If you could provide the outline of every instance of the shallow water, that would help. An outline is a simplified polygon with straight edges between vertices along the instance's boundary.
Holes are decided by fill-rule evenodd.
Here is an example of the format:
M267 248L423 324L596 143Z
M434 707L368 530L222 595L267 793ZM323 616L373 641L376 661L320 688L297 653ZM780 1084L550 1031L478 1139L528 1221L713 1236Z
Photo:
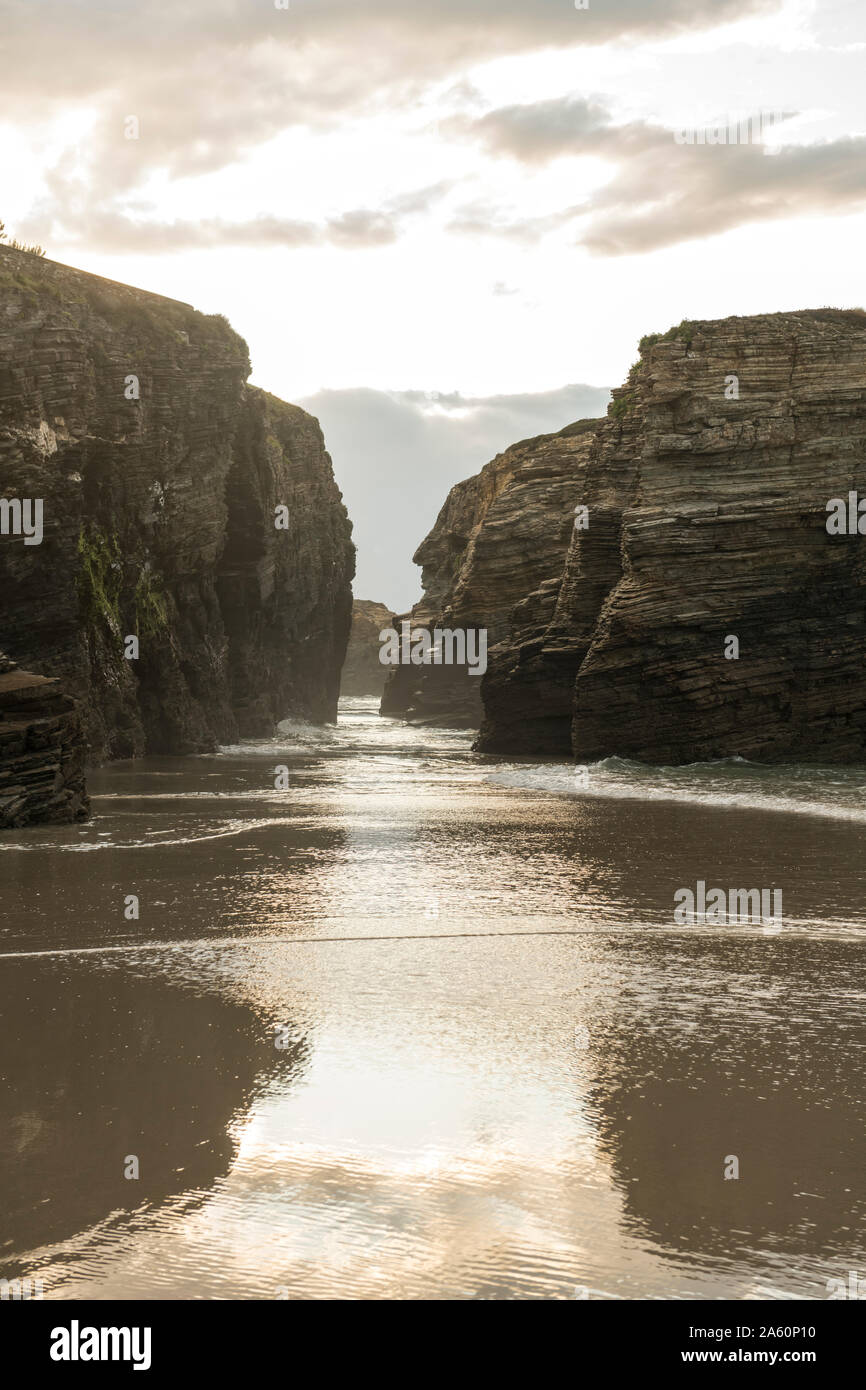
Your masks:
M45 1298L575 1298L827 1298L827 1281L866 1269L864 1233L864 1009L866 769L762 769L740 763L652 771L613 760L587 769L474 755L468 733L409 728L377 717L374 702L348 700L334 729L286 725L277 739L198 758L113 765L91 778L95 817L87 826L20 831L1 839L0 1276L42 1278ZM676 926L673 893L697 882L783 889L782 929L759 923ZM275 766L289 767L289 789L274 790ZM124 900L139 896L140 920L125 920ZM739 1159L739 1179L724 1180L729 1155ZM123 1177L135 1154L140 1177Z

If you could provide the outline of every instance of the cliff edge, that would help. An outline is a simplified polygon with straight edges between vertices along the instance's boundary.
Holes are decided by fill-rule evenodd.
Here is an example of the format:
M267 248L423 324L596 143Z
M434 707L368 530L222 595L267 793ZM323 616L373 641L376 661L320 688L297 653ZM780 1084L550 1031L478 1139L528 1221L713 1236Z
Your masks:
M354 556L350 526L318 423L305 412L245 383L250 370L247 346L221 315L203 315L192 307L8 248L0 248L0 499L1 645L19 665L62 682L64 692L78 702L89 759L206 751L239 737L266 734L286 715L322 722L336 717L340 671L349 634Z
M478 747L486 751L568 755L583 761L616 755L665 765L737 756L763 761L862 761L866 753L866 548L866 446L866 312L822 309L682 324L642 340L640 357L601 421L585 423L550 490L522 494L521 468L502 474L502 458L454 490L417 558L427 558L424 582L435 609L490 622L492 647L481 689L483 709ZM564 433L533 442L536 462L559 451ZM485 603L460 600L480 592L478 554L489 554ZM491 506L478 507L492 470L504 482ZM419 687L410 669L400 668L393 683ZM845 510L846 524L831 525L833 512Z
M413 557L422 568L423 597L408 616L413 628L486 629L490 646L508 637L514 607L530 591L556 580L562 566L572 526L575 490L584 469L594 421L579 421L556 433L521 441L498 455L475 476L452 487L433 528ZM383 714L400 715L412 721L479 727L482 717L482 680L460 665L399 666L390 669L381 707Z

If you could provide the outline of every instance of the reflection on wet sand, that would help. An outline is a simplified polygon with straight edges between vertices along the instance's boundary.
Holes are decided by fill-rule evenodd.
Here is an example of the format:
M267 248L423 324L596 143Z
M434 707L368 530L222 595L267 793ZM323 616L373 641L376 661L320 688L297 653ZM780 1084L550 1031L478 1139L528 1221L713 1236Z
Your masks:
M696 939L670 937L662 944L619 940L608 946L625 983L614 1009L591 1033L594 1065L586 1102L624 1198L624 1220L631 1231L665 1249L672 1260L720 1261L734 1278L738 1268L749 1270L762 1260L777 1268L782 1287L809 1298L826 1297L826 1281L863 1246L866 1077L857 1062L866 1049L862 990L851 985L862 973L860 945L797 940L726 940L706 934Z
M397 727L363 710L298 747L262 745L217 757L105 769L94 782L97 818L88 829L25 832L0 846L4 890L0 987L4 1034L0 1161L6 1215L0 1238L0 1276L43 1275L48 1298L576 1298L750 1298L770 1286L806 1298L827 1297L827 1280L864 1267L864 886L858 824L797 813L564 797L491 780L491 760L472 754L464 734ZM707 877L784 887L784 930L674 926L675 889ZM291 765L290 791L277 796L271 775L275 760ZM123 920L124 894L140 894L141 920ZM140 1158L140 1180L123 1179L128 1154ZM723 1176L731 1155L740 1177Z
M307 1050L303 1036L290 1036L277 1062L273 1041L250 1010L222 995L175 987L162 971L151 977L90 959L7 960L0 972L0 1013L4 1024L0 1064L0 1190L4 1194L0 1272L6 1277L33 1271L22 1252L61 1241L107 1219L118 1228L136 1211L155 1210L178 1193L199 1199L231 1166L237 1152L236 1130L277 1068L283 1077L302 1074ZM139 1179L125 1178L131 1156L138 1159Z

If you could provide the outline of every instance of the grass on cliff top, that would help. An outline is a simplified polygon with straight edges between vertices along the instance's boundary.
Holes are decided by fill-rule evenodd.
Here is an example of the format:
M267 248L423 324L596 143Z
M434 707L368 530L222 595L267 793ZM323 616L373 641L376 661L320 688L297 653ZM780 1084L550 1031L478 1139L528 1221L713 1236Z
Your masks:
M866 327L866 309L859 307L843 308L832 306L823 306L816 309L785 311L764 315L743 315L731 316L744 320L751 318L794 318L801 317L831 323L850 324L860 327ZM639 351L642 356L654 345L661 342L670 342L677 338L684 338L687 351L691 345L695 329L701 321L686 319L663 333L653 333L643 336L639 342ZM629 377L631 381L640 363L636 362L630 370Z
M777 314L758 316L734 316L745 320L751 317L784 318L808 318L822 322L852 325L866 329L866 309L858 307L846 308L824 306L817 309L797 311L781 311ZM655 344L670 342L678 338L683 340L686 352L691 348L695 329L700 321L684 319L677 325L662 333L645 334L639 341L640 358L630 366L627 377L627 385L634 385L644 356ZM626 392L608 406L608 418L620 419L631 411L634 405L634 396Z
M205 314L182 302L91 274L0 242L0 288L21 293L33 307L46 298L73 314L87 308L104 320L109 327L126 334L165 341L166 335L206 348L227 346L249 373L249 357L247 344L222 313Z
M47 295L58 304L65 303L65 297L55 285L28 274L26 266L0 269L0 290L11 290L21 294L33 308L38 304L40 297ZM0 245L0 250L5 249Z
M806 316L829 322L852 322L860 326L866 326L866 309L860 307L842 308L831 306L823 306L819 309L802 311Z
M687 349L691 342L695 320L684 319L677 325L662 333L653 333L645 335L639 340L639 351L642 356L651 347L657 343L671 341L679 337L685 338ZM640 364L635 362L630 370L629 377Z
M37 243L24 243L15 238L9 239L5 228L5 224L0 218L0 244L5 244L5 249L15 250L32 256L45 257L45 249Z
M162 337L168 332L182 335L188 340L208 346L227 341L241 346L245 355L247 351L247 344L232 328L227 318L222 313L207 315L181 303L157 298L149 299L145 291L126 294L97 283L84 287L87 304L113 327L119 327L122 331L140 333L145 336Z

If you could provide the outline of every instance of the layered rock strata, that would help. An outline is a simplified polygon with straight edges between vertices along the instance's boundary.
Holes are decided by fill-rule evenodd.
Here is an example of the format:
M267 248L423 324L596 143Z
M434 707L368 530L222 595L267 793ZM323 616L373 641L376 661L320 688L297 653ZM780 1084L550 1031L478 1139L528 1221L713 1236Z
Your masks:
M496 457L475 476L453 487L431 532L416 552L414 562L422 566L423 598L407 616L413 628L486 629L488 648L509 636L512 610L532 590L557 581L574 523L574 509L582 494L581 482L594 421L580 421L557 433L522 441ZM400 715L414 721L478 727L482 718L481 677L470 674L467 665L399 665L390 672L381 707L383 713Z
M571 502L587 506L587 527L570 531L556 574L539 577L528 569L509 578L521 591L482 683L484 713L478 746L484 750L568 754L587 761L613 755L671 764L735 756L768 761L859 761L866 755L866 540L857 529L857 499L866 499L866 313L827 309L682 324L667 333L646 338L627 384L617 390L607 416L582 437L582 462L572 479ZM455 595L471 572L457 547L424 579L430 593ZM828 532L828 501L854 496L854 534ZM461 485L467 502L449 522L453 534L478 524L470 500L478 480ZM547 515L548 536L559 538L563 512L554 504Z
M62 678L64 690L78 699L91 759L204 751L242 736L266 734L286 715L321 721L335 718L341 666L349 633L354 556L350 526L317 422L303 411L245 384L250 369L246 345L223 317L15 251L0 249L0 498L43 500L45 536L35 545L11 531L0 536L0 642L15 660L36 672ZM138 641L138 656L128 660L130 636Z
M43 822L71 822L85 818L89 809L84 780L80 722L74 701L59 690L58 681L21 670L0 651L0 830Z

